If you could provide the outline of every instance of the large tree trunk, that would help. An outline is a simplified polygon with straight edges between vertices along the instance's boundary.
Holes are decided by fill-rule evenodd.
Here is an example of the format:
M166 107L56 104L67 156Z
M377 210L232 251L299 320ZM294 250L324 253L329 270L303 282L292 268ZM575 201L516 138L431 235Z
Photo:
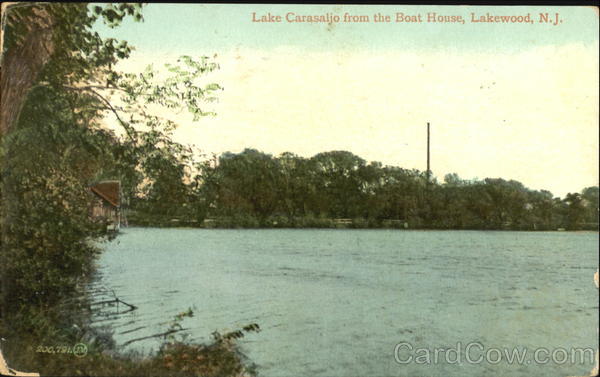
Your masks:
M54 51L53 34L53 22L51 14L47 10L48 4L31 4L26 10L22 3L2 3L2 16L6 23L3 27L8 27L17 23L25 26L26 32L22 35L14 35L15 41L4 41L4 35L0 36L3 41L3 45L8 45L8 49L2 58L0 76L0 87L1 91L0 104L0 136L6 135L13 127L18 118L28 93L40 72Z
M7 48L0 61L0 140L14 128L24 104L28 93L44 66L48 61L54 50L53 35L53 19L47 8L50 4L1 3L2 17L2 27L0 33L0 52ZM8 207L14 205L7 182L3 180L0 184L0 257L7 252L4 248L4 240L6 228L13 222ZM11 289L9 280L4 272L2 260L0 262L0 318L4 317L5 312L8 308L4 307ZM24 33L12 34L10 41L4 39L4 31L16 25L24 26Z

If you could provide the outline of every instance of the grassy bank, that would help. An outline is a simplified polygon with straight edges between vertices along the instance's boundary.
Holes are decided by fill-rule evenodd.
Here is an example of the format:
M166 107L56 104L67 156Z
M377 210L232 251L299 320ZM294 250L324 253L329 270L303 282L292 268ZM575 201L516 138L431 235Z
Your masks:
M0 332L6 338L1 344L2 351L10 367L19 371L36 372L43 376L213 376L252 376L256 374L255 370L240 350L233 337L216 335L210 344L195 344L184 341L184 337L166 336L157 352L147 355L131 352L121 352L112 338L110 329L94 327L89 323L89 312L85 310L82 299L75 304L46 311L30 309L26 312L21 312L14 315L11 322L5 321L0 322ZM83 346L84 352L75 345Z
M21 340L16 342L10 347L6 347L6 358L10 363L10 367L21 371L36 372L43 376L220 376L250 376L255 374L243 364L236 346L233 342L217 342L207 345L194 345L182 343L170 344L162 348L157 354L147 357L131 354L120 355L97 346L89 347L87 355L80 357L65 353L45 353L36 351L41 340Z

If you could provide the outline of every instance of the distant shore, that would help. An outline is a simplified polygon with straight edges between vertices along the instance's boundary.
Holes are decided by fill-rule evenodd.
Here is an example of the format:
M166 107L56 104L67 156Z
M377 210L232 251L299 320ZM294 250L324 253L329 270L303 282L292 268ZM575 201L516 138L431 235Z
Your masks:
M141 215L137 214L128 218L128 226L141 227L147 227L170 228L181 227L207 229L331 229L388 229L411 230L484 230L507 231L598 231L598 224L582 224L573 230L566 227L551 228L538 226L537 224L487 224L483 226L450 226L446 224L428 224L417 221L390 219L370 219L358 218L352 219L340 218L336 219L321 217L296 217L290 218L282 216L277 216L261 219L251 216L242 215L225 217L209 218L201 220L191 220L158 216Z

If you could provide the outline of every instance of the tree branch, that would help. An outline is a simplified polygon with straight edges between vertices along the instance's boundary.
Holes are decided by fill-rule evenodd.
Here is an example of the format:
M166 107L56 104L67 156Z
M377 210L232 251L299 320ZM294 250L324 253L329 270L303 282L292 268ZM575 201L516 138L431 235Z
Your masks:
M70 86L63 85L62 87L69 90L80 91L87 91L92 93L98 98L106 105L107 109L111 111L115 116L121 125L125 130L128 136L134 145L138 145L136 140L131 133L130 127L126 122L122 120L117 110L112 105L109 100L93 89L96 88L100 88L105 89L104 87L89 85L91 86L84 86L80 87Z

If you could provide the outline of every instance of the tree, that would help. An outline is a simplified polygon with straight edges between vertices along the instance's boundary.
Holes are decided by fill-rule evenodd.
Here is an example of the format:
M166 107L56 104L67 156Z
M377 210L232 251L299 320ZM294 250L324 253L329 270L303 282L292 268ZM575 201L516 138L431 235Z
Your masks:
M243 213L256 216L262 220L274 213L278 206L278 188L282 186L281 172L276 160L270 155L259 152L253 149L246 149L239 154L225 153L220 157L216 171L216 179L211 182L213 189L217 191L215 195L217 211L221 214L231 217L237 213Z
M36 159L52 149L39 150L34 156L24 156L19 153L10 153L29 135L33 141L40 134L32 131L30 125L46 133L65 132L63 125L67 123L74 127L98 117L98 113L90 99L69 95L63 89L77 83L96 80L120 57L125 57L130 50L125 42L115 46L113 41L102 41L97 33L91 32L91 24L100 16L116 25L126 14L137 16L140 6L126 4L101 8L94 14L89 14L86 4L15 3L3 4L2 67L0 86L2 98L0 109L0 136L2 159L2 182L1 187L2 206L0 247L2 246L2 286L0 301L3 315L13 307L8 304L11 298L27 298L30 292L25 281L19 287L18 263L24 263L29 267L38 265L37 274L52 276L54 270L47 263L59 266L65 264L51 252L42 257L27 253L32 249L20 240L32 237L46 245L46 251L55 250L57 241L68 243L63 248L76 247L89 233L80 231L79 223L57 221L70 231L54 233L44 229L39 222L52 213L60 220L69 212L75 220L86 211L81 194L86 192L85 183L76 179L79 175L71 175L77 168L68 163L78 152L71 146L55 154L56 159ZM41 165L25 166L28 161L55 162L40 174L33 178L31 172ZM15 130L29 96L29 112L19 136ZM50 98L56 100L56 115L49 118L39 115L48 112L47 105ZM46 87L45 91L40 89L31 97L33 87ZM42 228L36 233L28 233L35 228ZM68 103L71 111L62 110ZM48 284L47 290L53 290L52 285ZM27 264L33 258L38 262ZM38 276L37 280L49 283ZM88 110L76 112L75 108ZM23 208L31 202L31 207ZM29 198L22 196L32 194Z
M59 250L81 250L84 254L91 250L85 246L89 238L96 235L87 220L88 186L93 180L111 174L122 177L133 186L126 189L134 194L145 177L157 188L152 195L160 197L172 193L163 185L173 177L163 174L174 160L183 161L185 147L172 141L172 133L177 124L152 114L149 107L160 106L170 109L182 108L192 113L195 118L211 114L199 108L201 104L215 100L213 93L222 88L215 83L200 83L202 76L219 66L205 56L198 60L185 56L167 67L169 74L159 79L157 72L150 66L141 73L121 73L114 69L115 64L129 55L131 48L126 42L109 38L103 41L91 26L98 18L115 27L127 15L141 21L141 4L109 4L105 6L80 4L33 3L13 6L6 15L7 20L2 68L2 204L2 298L1 305L3 312L11 307L6 304L19 297L27 299L33 291L24 284L19 287L11 284L19 279L18 265L45 266L32 272L45 275L50 281L28 276L27 280L45 281L47 293L53 290L51 282L62 284L56 272L69 264L52 252ZM122 137L102 127L101 122L109 113L126 132ZM25 155L20 150L30 150L28 139L43 141L44 149L33 152L36 157ZM37 246L19 242L33 236L48 252L41 257L33 252ZM70 264L84 269L89 260L74 252ZM37 228L45 228L61 224L60 231L30 232ZM36 165L28 166L26 160L37 161ZM64 221L70 216L78 221ZM79 278L68 274L69 280Z
M464 185L464 181L455 173L449 173L444 176L444 184L447 186L453 187L462 186Z
M311 158L315 164L316 172L320 178L321 187L318 188L330 204L329 212L332 217L359 217L358 204L361 198L361 180L359 175L359 171L364 168L366 161L348 151L333 151L320 153Z
M18 118L28 93L52 59L51 75L45 76L55 83L59 81L64 85L80 84L88 81L96 82L100 81L117 59L126 57L131 50L126 42L117 43L111 39L102 41L98 33L92 31L91 26L99 18L103 18L110 26L117 26L128 14L138 20L142 20L140 4L123 3L118 5L94 6L94 12L88 12L88 4L44 3L4 3L2 7L2 16L6 23L2 37L2 72L0 78L0 85L2 102L0 108L0 136L8 133L14 126Z
M599 186L594 186L592 187L588 187L582 190L581 196L585 210L585 221L588 228L596 228L596 230L598 226L599 204Z
M584 218L585 214L585 210L582 196L578 193L568 193L563 200L563 203L566 205L565 210L565 224L566 228L571 230L580 228L580 224Z
M86 282L94 268L93 261L98 251L92 241L103 233L89 215L90 194L88 184L99 178L118 177L127 182L129 193L136 194L141 182L148 181L152 185L146 195L157 202L187 190L187 185L178 180L189 175L187 168L192 164L187 147L172 141L172 133L177 125L152 114L150 108L159 105L170 109L185 108L197 117L210 114L199 106L215 99L211 93L221 89L217 84L200 84L197 78L219 67L207 57L196 60L186 56L168 67L169 75L159 80L151 67L140 73L122 73L114 70L115 62L128 56L131 50L127 43L109 39L103 40L90 28L95 19L102 18L112 26L128 15L141 19L139 5L117 4L99 5L35 3L16 6L6 16L4 3L2 16L8 19L1 76L2 98L0 137L2 200L0 266L0 331L11 343L3 343L4 353L13 365L24 365L53 375L84 373L90 361L66 362L58 357L51 360L35 351L35 344L74 344L97 330L88 327L85 292L74 295L80 283ZM243 373L240 355L230 343L219 342L203 348L176 342L160 349L159 354L141 362L123 355L117 358L102 351L106 349L95 340L88 343L94 359L94 370L136 375L182 373L191 371L189 361L182 371L164 365L164 355L179 349L187 359L190 351L200 350L204 359L195 358L191 366L197 373L211 375L237 375ZM101 122L109 113L124 130L124 136L103 127Z
M91 262L97 250L87 242L89 237L101 235L100 228L89 218L88 205L90 200L87 185L94 177L100 167L111 163L112 136L105 131L79 125L73 122L66 97L71 93L58 93L47 87L41 87L31 91L25 104L19 121L5 140L2 170L3 196L2 275L5 279L2 286L3 297L2 304L4 315L9 311L17 311L24 306L39 306L48 309L74 289L77 282L88 275L91 270Z
M529 197L529 202L531 205L531 216L530 220L533 226L533 229L544 230L556 229L562 224L557 212L555 205L555 201L552 193L546 190L542 190L540 191L531 191Z

